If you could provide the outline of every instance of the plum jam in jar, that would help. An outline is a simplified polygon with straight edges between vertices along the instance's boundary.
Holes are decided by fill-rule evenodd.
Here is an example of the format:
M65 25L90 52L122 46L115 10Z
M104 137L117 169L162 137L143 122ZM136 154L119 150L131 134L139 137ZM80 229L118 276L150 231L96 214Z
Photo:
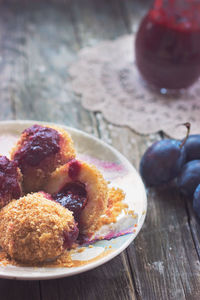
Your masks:
M186 88L193 84L198 78L200 75L200 0L155 0L152 7L143 19L138 30L135 43L136 57L136 64L142 76L148 84L159 89L178 90Z

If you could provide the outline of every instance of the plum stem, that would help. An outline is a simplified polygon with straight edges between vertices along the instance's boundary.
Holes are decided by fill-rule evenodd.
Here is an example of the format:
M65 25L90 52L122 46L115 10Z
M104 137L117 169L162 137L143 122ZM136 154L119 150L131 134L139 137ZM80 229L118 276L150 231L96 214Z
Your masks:
M184 125L187 129L187 133L180 146L180 148L182 148L187 140L189 136L190 132L191 124L188 122L181 124Z

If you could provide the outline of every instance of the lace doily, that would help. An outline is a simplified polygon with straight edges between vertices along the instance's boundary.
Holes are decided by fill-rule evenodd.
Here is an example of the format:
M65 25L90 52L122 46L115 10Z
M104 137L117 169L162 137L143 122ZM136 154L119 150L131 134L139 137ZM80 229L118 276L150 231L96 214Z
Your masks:
M114 41L105 41L94 47L82 49L79 54L78 60L71 66L69 71L72 78L71 84L73 91L79 94L83 105L87 109L91 111L100 111L107 120L113 124L127 126L139 133L144 134L153 133L162 130L172 137L178 138L183 137L185 133L185 129L178 125L189 121L192 125L191 132L200 134L200 80L182 94L178 96L161 95L149 89L143 84L134 61L134 39L133 35L126 35Z

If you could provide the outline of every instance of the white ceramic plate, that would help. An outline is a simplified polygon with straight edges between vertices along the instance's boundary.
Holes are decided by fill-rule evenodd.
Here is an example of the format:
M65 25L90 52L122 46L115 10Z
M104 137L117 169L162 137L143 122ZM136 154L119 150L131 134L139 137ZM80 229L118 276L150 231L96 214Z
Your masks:
M136 237L142 226L146 215L147 203L146 195L144 186L140 177L135 169L123 155L113 148L102 141L92 136L78 130L69 127L61 126L67 130L71 135L74 141L77 152L79 157L95 164L102 172L105 178L111 181L113 186L119 187L123 189L126 195L125 200L129 207L136 215L136 219L123 214L119 217L117 223L103 228L96 236L101 235L110 231L114 232L117 237L110 240L106 240L98 241L93 244L93 248L87 247L82 253L78 252L73 255L73 259L83 261L88 261L88 263L82 266L67 268L45 268L21 267L8 265L6 266L0 266L0 277L4 278L29 280L50 279L69 276L81 273L90 270L107 262L123 251L133 240ZM26 128L34 124L48 124L43 122L33 121L8 121L4 122L0 122L0 154L4 155L8 154L9 150L21 132ZM120 232L128 230L131 233L120 236ZM104 250L109 248L110 251Z

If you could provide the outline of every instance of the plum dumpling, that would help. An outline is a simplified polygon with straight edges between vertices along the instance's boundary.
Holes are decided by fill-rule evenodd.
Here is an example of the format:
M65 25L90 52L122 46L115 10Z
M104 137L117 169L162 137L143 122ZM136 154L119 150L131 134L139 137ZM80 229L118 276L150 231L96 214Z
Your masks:
M73 212L75 218L79 225L80 232L84 234L92 233L95 229L98 221L100 217L104 213L107 206L108 200L108 188L107 183L104 179L102 175L96 167L85 162L75 159L58 168L52 173L45 187L44 188L45 192L50 193L55 200Z
M0 245L5 252L13 259L19 262L26 263L40 263L55 259L63 253L65 249L70 249L77 238L79 233L77 226L72 213L70 211L54 201L51 196L43 192L29 194L17 200L13 200L6 206L0 210Z
M20 169L23 175L23 189L25 193L33 192L41 190L50 173L54 171L58 167L64 164L75 157L75 151L74 147L73 142L70 135L63 129L58 127L53 126L33 125L22 132L22 133L17 143L11 151L11 159L15 161Z

